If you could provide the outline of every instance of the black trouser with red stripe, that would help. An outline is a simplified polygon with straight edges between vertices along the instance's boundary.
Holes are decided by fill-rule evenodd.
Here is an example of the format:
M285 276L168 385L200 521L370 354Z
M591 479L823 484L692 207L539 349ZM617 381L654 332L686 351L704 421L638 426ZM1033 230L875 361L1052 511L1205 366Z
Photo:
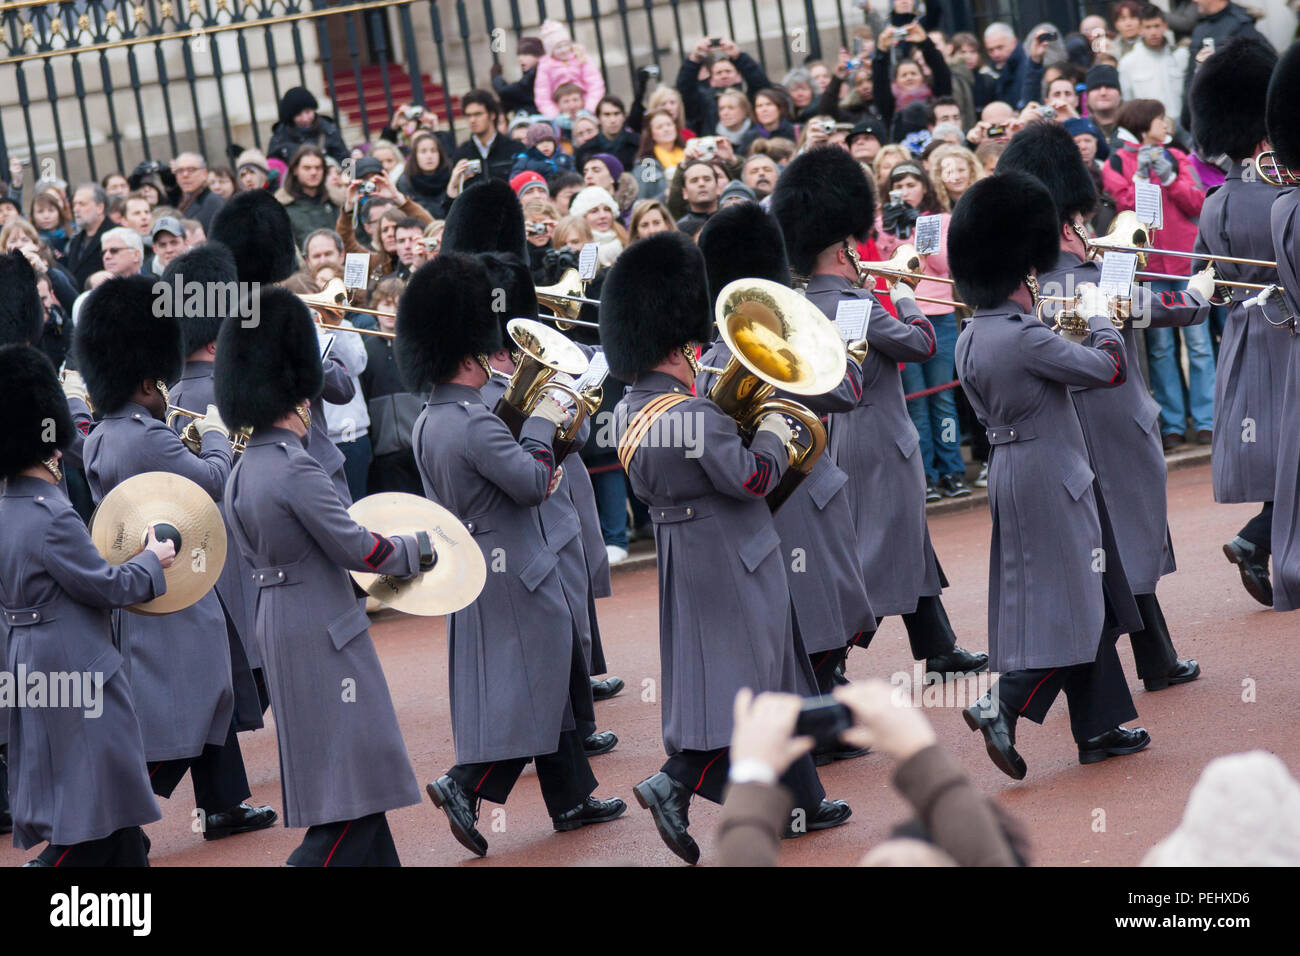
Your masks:
M210 814L226 811L245 801L251 794L240 749L232 720L225 742L218 746L207 744L198 756L150 763L146 766L153 793L168 799L187 771L190 772L195 794L195 806Z
M660 769L678 783L689 788L693 793L715 803L722 804L730 766L728 747L712 750L683 750L671 755ZM793 763L779 781L794 795L796 807L813 813L825 798L825 793L811 756L806 755Z
M950 653L956 645L956 637L939 595L919 597L915 611L901 615L908 637L914 659L918 661ZM867 649L876 631L862 634L857 646ZM883 618L878 617L876 621L878 630Z
M310 826L302 842L289 857L287 865L297 867L312 867L371 866L396 867L401 865L385 814L381 812L353 820Z
M1271 538L1273 507L1272 501L1263 504L1261 511L1242 527L1238 535L1262 551L1271 553Z
M1042 724L1058 694L1064 692L1069 708L1072 732L1076 742L1086 741L1137 717L1137 713L1123 673L1113 638L1102 638L1095 662L1048 669L1027 669L1003 673L991 690L992 698L1012 714Z
M855 633L849 638L844 647L832 649L828 651L809 654L810 662L819 692L824 695L829 694L835 685L835 671L845 663L848 651L855 646L866 646L874 635L874 631Z
M51 867L149 867L146 839L142 829L136 826L120 829L106 837L73 845L60 845L50 844L38 856L41 861Z
M1177 665L1178 659L1156 594L1133 595L1142 617L1142 629L1131 633L1130 638L1139 680L1166 677Z

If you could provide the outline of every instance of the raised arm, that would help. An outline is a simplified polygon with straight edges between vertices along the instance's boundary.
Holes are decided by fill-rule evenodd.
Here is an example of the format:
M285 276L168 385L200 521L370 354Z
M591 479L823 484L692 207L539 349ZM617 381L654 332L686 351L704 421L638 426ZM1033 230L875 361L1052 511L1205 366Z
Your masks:
M789 458L783 443L776 435L760 428L747 448L740 436L735 421L711 403L693 401L680 405L666 413L661 420L664 428L670 429L669 419L674 416L681 417L679 434L688 435L686 416L693 416L692 429L697 435L696 449L701 466L717 491L730 497L745 500L761 498L774 489L789 465Z
M867 331L867 340L871 349L877 350L889 359L900 362L923 362L932 357L936 350L936 340L933 327L913 300L901 298L897 305L898 318L891 316L881 308L873 308Z
M152 552L144 551L120 565L110 565L96 550L86 527L74 510L68 508L55 516L48 529L42 545L41 559L45 569L60 587L80 604L101 609L124 607L151 600L166 592L166 583L160 562Z
M1126 378L1126 353L1123 341L1107 316L1095 316L1090 319L1091 333L1080 343L1074 343L1054 333L1039 321L1024 322L1020 347L1024 352L1028 371L1041 378L1070 385L1097 387L1115 387L1123 384Z
M499 488L520 506L536 506L545 499L555 468L553 446L556 425L544 418L532 415L522 426L519 441L515 440L508 427L495 415L485 415L468 430L467 452L474 467L484 478Z

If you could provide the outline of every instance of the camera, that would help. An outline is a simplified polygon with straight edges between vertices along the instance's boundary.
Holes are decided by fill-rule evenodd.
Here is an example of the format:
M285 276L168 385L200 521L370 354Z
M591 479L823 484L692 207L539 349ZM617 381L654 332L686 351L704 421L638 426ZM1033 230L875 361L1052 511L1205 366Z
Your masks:
M835 131L837 124L832 120L822 120L817 123L818 130L824 134L829 135Z
M428 251L436 251L440 246L441 240L441 236L434 236L432 237L422 237L419 241L422 246Z
M362 195L367 196L373 195L376 189L376 184L373 180L367 179L360 184L359 191Z
M1059 33L1055 31L1045 31L1038 33L1036 38L1038 41L1047 42L1056 41L1059 37Z
M526 234L532 236L540 236L545 234L547 230L547 224L544 222L530 222L526 224Z
M715 154L717 146L717 136L706 136L704 137L699 137L699 154L704 157L711 157Z
M889 201L890 205L897 205L903 203L903 191L899 189L894 189L889 192Z
M840 733L849 729L853 723L852 714L848 707L829 696L805 697L793 731L796 736L812 736L819 747L837 742Z
M648 79L653 79L658 80L660 77L660 68L656 65L648 65L641 68L640 72Z
M846 69L850 72L855 72L861 68L863 64L861 57L853 57L848 60L846 64Z
M423 107L417 106L408 106L406 110L406 115L409 119L416 120L421 119L425 112Z
M1007 131L1005 125L991 125L986 134L991 138L997 138L1005 135Z
M1053 119L1055 115L1055 111L1051 106L1041 105L1035 109L1040 117L1047 120Z
M719 47L722 45L720 37L710 37L708 45L714 48Z
M467 162L466 173L466 177L481 174L482 170L482 161L478 159L474 159Z

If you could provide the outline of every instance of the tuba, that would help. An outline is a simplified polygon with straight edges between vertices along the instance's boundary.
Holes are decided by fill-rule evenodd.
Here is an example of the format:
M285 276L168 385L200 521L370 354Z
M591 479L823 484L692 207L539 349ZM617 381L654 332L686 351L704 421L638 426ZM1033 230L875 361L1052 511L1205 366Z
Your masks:
M561 333L539 322L528 319L513 319L507 325L507 331L514 345L516 354L516 370L509 378L505 392L493 412L506 423L517 438L524 422L532 413L541 397L548 391L560 392L574 403L575 413L572 422L557 431L553 449L556 462L562 462L572 449L582 423L600 404L599 389L592 390L596 395L580 393L558 376L580 376L587 368L588 360L583 351Z
M1274 150L1261 152L1255 161L1256 172L1259 178L1271 186L1282 188L1288 188L1300 186L1300 173L1293 170L1279 160Z
M774 412L795 419L802 427L805 439L792 438L787 447L790 466L777 486L765 498L771 510L776 511L811 470L827 446L826 432L818 416L802 404L773 395L778 389L798 395L822 395L834 389L845 376L847 357L845 347L834 324L804 297L779 283L760 279L741 279L728 284L718 293L715 315L721 337L732 353L724 369L703 368L718 375L707 397L738 422L742 435L749 441L764 416Z
M173 405L168 405L165 418L166 425L175 431L175 420L179 417L186 417L191 420L178 433L184 445L195 454L200 454L202 446L202 436L198 433L196 422L205 416ZM251 435L251 429L241 428L233 432L230 437L232 458L237 458L246 448L248 439Z

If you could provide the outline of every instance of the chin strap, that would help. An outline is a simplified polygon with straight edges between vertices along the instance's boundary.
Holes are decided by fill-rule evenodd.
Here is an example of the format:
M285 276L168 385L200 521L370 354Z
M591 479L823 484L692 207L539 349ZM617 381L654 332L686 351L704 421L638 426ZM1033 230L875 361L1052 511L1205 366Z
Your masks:
M859 254L855 244L851 240L846 239L843 246L846 256L854 266L856 276L852 281L853 288L864 288L867 281L870 277L869 274L862 270Z
M1024 278L1024 283L1029 291L1031 296L1031 311L1036 310L1039 303L1039 298L1040 288L1036 276L1027 274Z
M310 407L310 403L302 402L295 406L294 410L306 429L310 432L312 423Z
M170 397L169 390L165 382L159 379L154 382L156 388L160 393L162 395L165 406L170 405Z
M57 457L52 455L52 456L42 461L41 465L52 475L56 482L61 482L63 477L63 473Z
M696 357L694 346L690 343L686 343L680 347L681 353L690 367L693 377L698 377L702 369L702 367Z

